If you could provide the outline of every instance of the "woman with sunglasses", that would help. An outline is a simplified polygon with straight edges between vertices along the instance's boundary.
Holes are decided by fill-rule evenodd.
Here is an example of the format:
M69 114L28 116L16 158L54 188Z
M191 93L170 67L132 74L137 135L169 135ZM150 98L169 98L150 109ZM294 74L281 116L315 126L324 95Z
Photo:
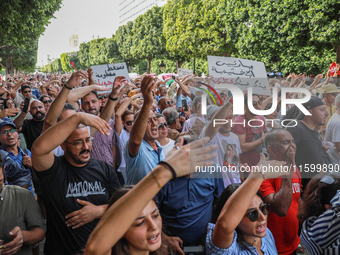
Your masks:
M288 175L288 172L280 171L267 172L263 173L259 172L262 166L271 166L275 169L280 169L285 162L273 161L261 161L258 165L259 167L254 169L243 184L231 184L225 189L218 200L212 219L212 223L208 224L208 230L206 240L206 254L266 254L273 255L277 254L275 243L272 233L267 228L267 216L269 212L269 206L263 202L259 189L264 179L272 179L284 175Z
M158 135L157 141L160 143L163 150L165 156L171 151L174 146L175 142L175 141L167 137L168 135L168 126L164 115L159 113L156 113L156 117L158 120L158 129L159 137Z
M300 239L302 243L309 251L312 255L325 254L340 254L340 216L340 175L339 168L337 172L320 173L309 182L303 194L299 207L298 217L303 223L301 231Z
M46 111L46 113L47 113L53 101L51 97L50 96L45 94L46 95L42 95L39 100L42 102Z
M128 192L109 207L90 236L87 243L84 254L110 254L112 247L116 246L124 242L126 248L124 252L120 252L115 249L113 254L127 254L131 255L144 254L148 255L159 254L168 254L168 252L164 252L162 242L162 219L159 214L158 209L153 199L163 186L172 179L189 174L191 171L195 171L195 167L190 162L192 161L201 166L207 166L212 164L209 160L217 154L211 152L217 148L216 144L202 148L201 146L209 141L208 137L183 146L183 139L181 137L178 145L179 149L175 149L170 152L164 161L160 162L156 167L135 186ZM191 160L188 160L189 156Z

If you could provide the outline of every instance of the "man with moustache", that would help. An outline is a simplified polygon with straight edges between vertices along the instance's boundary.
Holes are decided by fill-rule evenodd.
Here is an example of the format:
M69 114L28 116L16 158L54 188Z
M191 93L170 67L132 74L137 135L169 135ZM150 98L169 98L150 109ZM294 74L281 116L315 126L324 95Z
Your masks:
M275 129L266 134L265 143L269 156L269 160L277 160L286 162L291 174L283 176L279 178L265 180L260 187L265 203L270 204L270 212L267 221L268 227L271 231L274 237L278 253L281 255L285 255L296 254L300 240L298 234L299 226L299 222L297 217L299 200L301 189L301 175L298 168L295 165L296 144L294 139L290 133L284 129Z
M91 114L81 113L75 113L54 125L45 131L35 142L32 147L32 161L36 174L41 181L44 197L44 202L47 213L47 228L46 241L44 250L45 254L49 254L72 255L78 253L85 245L90 234L96 226L106 209L109 199L120 186L119 181L113 167L105 162L91 158L92 144L92 139L86 126L90 126L95 128L104 135L109 135L109 126L107 122L99 117ZM53 149L60 145L65 152L63 156L58 157L53 154Z
M22 112L13 122L16 126L19 132L23 133L24 134L28 149L31 150L32 145L34 142L40 135L42 131L46 113L43 103L37 100L35 100L31 103L29 111L33 118L29 120L25 119L27 112Z
M152 76L145 76L142 81L141 86L141 91L144 99L144 103L140 111L136 113L134 117L135 121L130 133L129 141L126 144L124 151L124 156L126 163L127 178L126 183L129 184L136 184L148 174L159 162L164 160L165 157L161 146L157 140L158 136L158 120L155 115L155 113L151 111L153 100L152 91L154 84Z

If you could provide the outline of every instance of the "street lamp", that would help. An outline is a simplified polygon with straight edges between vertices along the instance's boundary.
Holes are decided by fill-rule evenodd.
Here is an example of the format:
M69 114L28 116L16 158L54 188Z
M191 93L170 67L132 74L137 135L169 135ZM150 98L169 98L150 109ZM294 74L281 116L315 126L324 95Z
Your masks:
M163 72L164 71L166 66L163 61L163 59L161 63L159 66L160 70Z

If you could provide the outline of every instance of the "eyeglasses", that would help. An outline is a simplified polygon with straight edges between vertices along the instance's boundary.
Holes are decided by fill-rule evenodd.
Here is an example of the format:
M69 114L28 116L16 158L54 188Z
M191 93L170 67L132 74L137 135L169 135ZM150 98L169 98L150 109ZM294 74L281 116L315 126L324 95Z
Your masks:
M233 115L230 116L225 118L231 120L235 118L235 116Z
M254 210L250 212L247 216L251 222L254 222L258 220L259 215L259 211L256 209L254 209ZM263 213L261 214L267 215L269 214L270 206L269 204L263 204L263 205L259 207L259 210Z
M133 124L135 122L133 121L126 121L125 123L129 126Z
M51 98L50 100L44 100L43 102L44 104L48 103L52 103L52 102Z
M333 184L335 182L335 178L339 178L340 178L340 173L338 172L331 172L321 178L320 183L325 183L329 185ZM337 177L334 178L333 176L330 176L333 175Z
M167 128L167 123L159 123L158 126L158 130L166 128L165 129Z
M0 133L2 136L6 136L10 133L11 134L13 134L17 132L17 129L8 129L10 130L5 130L0 132Z
M76 141L75 143L71 143L67 141L64 141L67 143L75 146L77 148L75 149L81 150L84 146L86 142L87 147L88 146L91 146L92 145L92 141L95 139L93 137L89 137L91 138L88 138L84 141L80 140L82 141Z
M27 90L29 91L25 91L22 93L31 93L31 90Z

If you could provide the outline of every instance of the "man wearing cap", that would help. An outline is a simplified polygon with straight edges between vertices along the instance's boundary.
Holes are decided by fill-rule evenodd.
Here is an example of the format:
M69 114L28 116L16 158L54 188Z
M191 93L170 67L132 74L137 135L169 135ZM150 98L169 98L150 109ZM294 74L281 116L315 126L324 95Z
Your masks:
M297 118L297 125L294 127L287 127L287 131L289 131L293 137L295 141L297 149L296 151L295 160L297 166L301 172L302 178L302 190L306 187L311 178L316 174L310 170L313 168L317 169L318 165L322 165L323 163L324 154L322 144L322 138L320 137L316 127L319 126L325 125L326 118L329 114L326 109L326 105L321 99L316 97L312 97L308 102L302 105L312 114L310 115L305 115L302 113L299 114Z
M331 83L321 87L321 88L316 90L316 92L323 94L323 99L322 101L326 103L326 110L327 110L329 114L326 119L325 126L322 130L325 131L325 127L326 127L328 122L332 115L336 112L337 108L335 104L334 106L335 98L340 91L336 85Z
M25 168L31 173L30 169L32 166L31 160L30 155L31 157L31 153L30 151L26 149L25 151L18 146L18 140L19 134L15 124L11 121L9 120L1 122L0 125L0 142L1 144L0 149L4 151L8 152L8 156L19 165L23 168ZM28 189L30 190L32 194L34 194L32 188L32 183L30 182Z
M340 164L340 154L339 156L340 148L340 94L338 94L335 98L335 102L336 110L329 120L326 127L325 140L331 143L328 145L329 149L327 152L333 164Z

